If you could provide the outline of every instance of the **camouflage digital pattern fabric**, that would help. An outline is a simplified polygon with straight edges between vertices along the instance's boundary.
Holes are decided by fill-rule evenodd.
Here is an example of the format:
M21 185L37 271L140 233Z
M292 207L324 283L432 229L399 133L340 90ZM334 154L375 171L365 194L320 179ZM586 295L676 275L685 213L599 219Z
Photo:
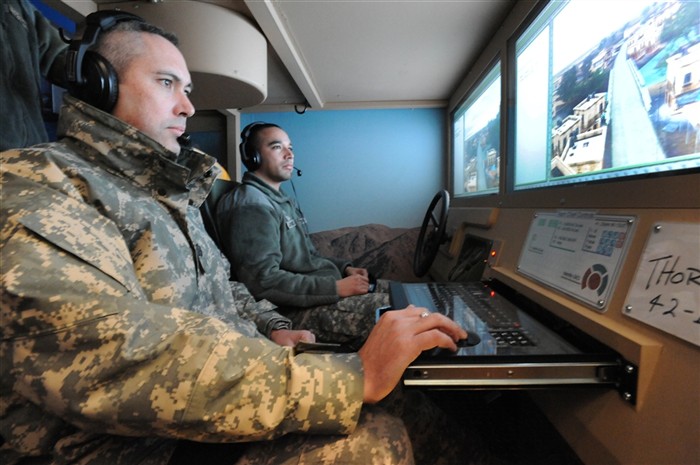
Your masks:
M333 304L323 305L302 309L280 309L281 313L292 320L294 327L306 329L313 331L319 341L342 343L355 350L359 349L376 323L377 309L389 305L388 284L385 280L378 280L377 292L356 296L346 297Z
M287 322L291 326L291 320L285 316L280 314L277 307L265 300L255 300L244 284L236 281L229 282L231 292L234 298L239 315L251 321L255 322L260 332L269 337L271 332L276 326L277 322Z
M352 435L346 436L330 435L323 437L294 434L283 437L273 442L254 443L235 465L331 465L346 464L369 465L410 465L414 463L411 445L402 422L396 417L389 415L381 409L373 406L364 406L358 426Z
M227 264L204 230L198 209L214 177L213 158L187 150L178 159L135 129L68 96L57 129L62 142L2 153L1 259L2 271L0 366L0 463L14 464L24 457L34 457L36 463L166 464L178 438L209 442L269 440L290 433L351 434L360 415L363 385L360 359L356 354L327 355L295 354L259 335L254 324L241 317L252 313L275 313L269 305L261 312L250 310L258 304L252 299L237 307L229 285Z

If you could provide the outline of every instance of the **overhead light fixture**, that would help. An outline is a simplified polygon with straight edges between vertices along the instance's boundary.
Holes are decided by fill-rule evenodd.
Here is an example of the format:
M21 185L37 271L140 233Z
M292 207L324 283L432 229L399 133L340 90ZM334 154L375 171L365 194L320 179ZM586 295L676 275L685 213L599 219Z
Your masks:
M191 101L197 110L218 110L242 108L261 104L267 98L267 43L265 38L248 20L238 13L216 5L195 1L176 1L99 3L99 9L116 9L136 14L149 22L177 35L179 40L179 47L185 58L192 77L194 87L191 96Z

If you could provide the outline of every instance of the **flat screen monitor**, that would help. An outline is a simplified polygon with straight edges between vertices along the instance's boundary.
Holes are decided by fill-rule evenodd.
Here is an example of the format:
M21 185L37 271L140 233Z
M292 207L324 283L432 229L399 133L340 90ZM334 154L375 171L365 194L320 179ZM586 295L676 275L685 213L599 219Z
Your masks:
M512 188L516 190L655 174L670 174L698 169L700 165L700 2L607 0L603 3L586 0L550 1L514 41L515 83L514 132L512 152Z
M500 62L496 62L452 114L452 147L454 172L453 187L453 197L472 196L498 192L500 180L500 119L501 97L501 75Z

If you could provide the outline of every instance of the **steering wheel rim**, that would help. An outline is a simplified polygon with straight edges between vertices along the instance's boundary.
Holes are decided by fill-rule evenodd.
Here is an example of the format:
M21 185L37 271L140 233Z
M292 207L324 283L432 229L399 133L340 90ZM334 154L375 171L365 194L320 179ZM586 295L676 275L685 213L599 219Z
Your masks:
M439 247L443 240L446 227L450 198L449 193L445 190L440 190L434 197L429 205L420 230L414 255L413 270L416 277L422 277L428 272L437 254ZM441 203L440 216L436 219L434 212ZM433 223L432 230L428 230L431 221Z

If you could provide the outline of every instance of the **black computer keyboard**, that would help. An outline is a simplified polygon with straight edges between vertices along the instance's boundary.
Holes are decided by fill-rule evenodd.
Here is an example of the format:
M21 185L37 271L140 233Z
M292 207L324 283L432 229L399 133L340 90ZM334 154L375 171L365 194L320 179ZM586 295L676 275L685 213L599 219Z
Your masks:
M480 283L428 283L432 299L437 309L443 307L450 302L454 302L455 298L459 298L487 327L489 332L497 342L499 346L532 346L536 344L521 327L517 313L511 304Z

